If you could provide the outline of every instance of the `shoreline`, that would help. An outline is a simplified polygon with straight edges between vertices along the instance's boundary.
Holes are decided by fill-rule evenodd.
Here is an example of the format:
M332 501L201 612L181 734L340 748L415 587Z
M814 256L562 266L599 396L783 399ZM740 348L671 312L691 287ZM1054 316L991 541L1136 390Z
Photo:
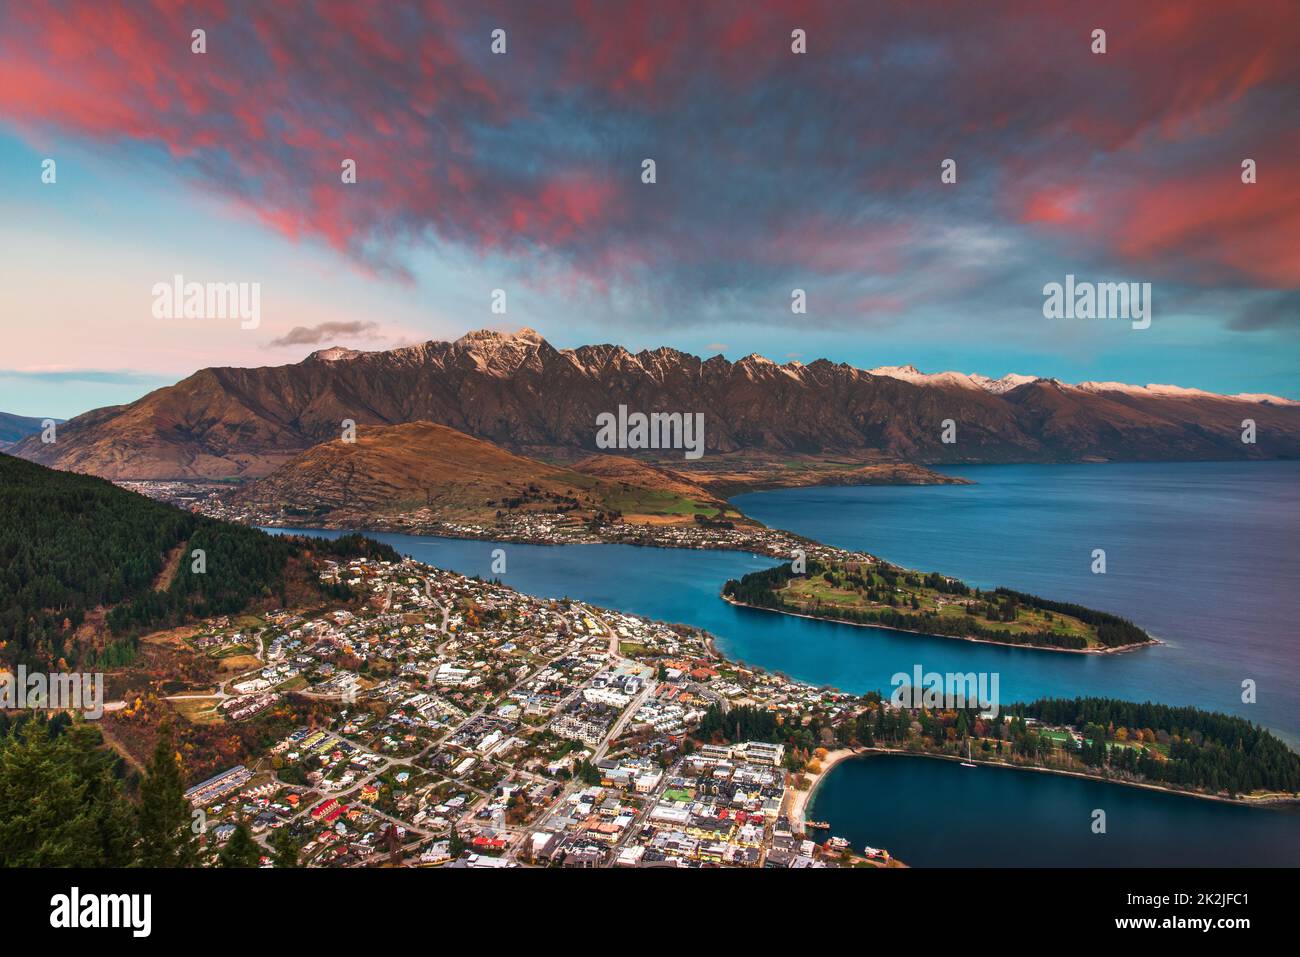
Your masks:
M972 757L968 762L981 767L989 767L1015 771L1030 771L1072 777L1109 785L1119 785L1166 793L1175 796L1193 798L1249 808L1281 808L1300 805L1300 797L1295 796L1271 798L1233 798L1201 791L1183 790L1159 784L1096 775L1074 770L1029 764L1017 764ZM828 760L834 755L834 762L825 767L808 791L807 796L799 805L800 815L804 813L815 791L833 767L849 757L895 756L927 758L959 763L967 760L964 756L899 748L886 748L861 746L856 749L841 749L828 755Z
M822 770L816 774L803 773L811 782L806 790L791 790L790 806L787 813L794 833L807 834L806 821L807 811L818 788L834 768L844 760L862 754L866 749L841 748L828 752L825 759L821 760Z
M854 627L871 628L942 639L962 640L975 643L1036 651L1047 651L1071 654L1120 654L1166 644L1160 639L1152 637L1149 642L1104 648L1071 649L1045 645L999 641L968 636L952 635L939 635L924 631L872 623L856 622L780 609L758 606L736 600L726 595L719 595L720 598L733 606Z
M727 542L699 544L670 541L610 539L592 535L571 537L560 540L547 540L519 533L483 528L476 530L431 529L414 526L393 527L362 524L340 525L319 523L299 524L277 524L256 521L245 524L249 527L292 534L319 531L366 534L381 533L471 541L494 542L549 547L562 547L576 545L621 545L689 551L718 551L760 555L780 561L785 552L764 550L758 545L741 546ZM738 526L740 530L779 532L801 543L829 549L834 548L792 533L755 524ZM695 528L685 523L654 526L634 526L638 528Z

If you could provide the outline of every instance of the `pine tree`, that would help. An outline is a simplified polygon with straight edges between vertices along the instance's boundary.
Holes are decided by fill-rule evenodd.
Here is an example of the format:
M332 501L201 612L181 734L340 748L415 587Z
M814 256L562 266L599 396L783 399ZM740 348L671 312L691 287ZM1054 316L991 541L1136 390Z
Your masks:
M240 822L218 856L218 865L225 868L254 868L260 864L261 848L253 839L246 823Z
M64 736L75 778L85 783L84 800L94 820L100 866L114 868L130 866L136 862L138 835L135 812L123 793L117 770L122 760L104 748L102 734L97 729L79 721L65 732Z
M141 839L141 863L148 867L192 867L198 863L197 839L191 828L190 807L184 796L184 785L180 767L174 752L170 728L163 728L141 786L141 802L139 810L139 827Z
M43 718L31 717L6 739L0 755L0 865L7 867L62 867L103 865L103 858L99 846L94 806L86 800L88 782L78 779L67 741L56 741Z

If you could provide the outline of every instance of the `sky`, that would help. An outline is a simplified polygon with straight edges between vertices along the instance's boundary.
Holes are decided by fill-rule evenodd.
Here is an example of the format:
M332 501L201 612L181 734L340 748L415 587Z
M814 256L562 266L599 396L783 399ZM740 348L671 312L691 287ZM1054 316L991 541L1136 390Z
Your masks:
M1154 383L1300 398L1300 5L1291 0L1148 2L720 2L553 0L406 3L54 2L0 5L0 412L60 417L131 400L209 365L284 365L332 344L370 350L459 336L471 329L533 327L559 349L595 342L809 362L821 356L857 365ZM1070 275L1078 281L1151 283L1151 326L1141 330L1120 319L1046 319L1043 288ZM258 284L260 321L157 316L155 285L183 281ZM792 290L805 290L807 313L792 313ZM1255 183L1242 182L1242 160L1255 160ZM491 311L495 289L505 290L506 313ZM356 183L342 182L346 159L356 162ZM941 181L946 159L955 160L956 182ZM643 181L644 160L655 160L655 182ZM504 30L505 53L492 52L496 29ZM194 52L193 30L204 30L205 52Z

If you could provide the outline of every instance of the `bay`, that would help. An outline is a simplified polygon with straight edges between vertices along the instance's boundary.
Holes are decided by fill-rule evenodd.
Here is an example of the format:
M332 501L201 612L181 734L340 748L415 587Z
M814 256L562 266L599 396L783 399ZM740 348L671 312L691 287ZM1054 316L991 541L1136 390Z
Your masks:
M864 846L883 847L910 866L1142 867L1289 866L1300 864L1300 809L1289 807L1253 808L1048 773L992 767L964 768L957 762L905 755L853 757L835 766L812 797L809 819L828 821L832 834L845 838L859 854ZM1093 833L1094 811L1105 812L1105 833Z

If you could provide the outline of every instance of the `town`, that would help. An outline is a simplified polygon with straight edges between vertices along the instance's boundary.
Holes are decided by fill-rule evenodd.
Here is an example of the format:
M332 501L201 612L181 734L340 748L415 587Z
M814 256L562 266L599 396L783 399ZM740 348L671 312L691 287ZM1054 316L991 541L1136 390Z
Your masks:
M368 597L360 611L338 610L308 619L282 609L251 620L214 619L188 639L195 655L250 655L258 665L222 681L215 693L176 693L168 702L191 721L251 721L286 694L325 704L328 721L288 733L262 754L196 784L187 792L211 856L244 824L269 857L274 833L287 828L307 866L511 867L726 866L772 867L881 866L893 863L882 850L869 859L833 837L814 839L801 816L806 774L835 742L824 731L799 752L760 740L698 741L692 737L710 711L757 708L795 726L817 717L823 729L862 710L863 700L730 663L715 654L705 633L566 600L546 600L416 563L359 559L321 564L321 578L350 585Z

